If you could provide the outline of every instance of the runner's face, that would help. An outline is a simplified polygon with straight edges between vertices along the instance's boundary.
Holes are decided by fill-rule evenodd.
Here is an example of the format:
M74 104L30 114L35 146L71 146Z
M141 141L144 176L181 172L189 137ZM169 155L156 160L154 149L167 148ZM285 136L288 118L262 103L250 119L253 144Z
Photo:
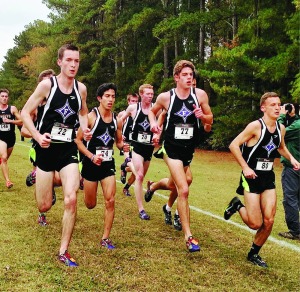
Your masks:
M189 88L192 86L193 76L193 71L192 69L188 67L184 67L180 73L179 74L174 76L175 81L177 84L177 86L184 88Z
M100 103L101 107L102 107L106 110L111 110L115 102L115 91L112 89L108 89L110 90L105 91L102 97L103 98L99 98Z
M63 58L58 60L58 64L61 68L61 72L67 76L67 77L74 78L76 75L78 71L79 65L79 52L77 51L69 50L65 50L64 53Z
M268 97L262 106L261 105L261 110L263 111L265 115L269 116L271 118L278 118L280 114L281 105L280 98L278 97L269 97L269 99Z
M138 97L132 97L134 96L130 97L130 99L128 103L129 105L138 103Z
M154 92L153 89L147 88L146 87L143 91L143 93L141 95L141 99L147 104L151 104L152 100L154 96Z
M8 94L5 92L1 92L0 95L0 104L5 105L8 103Z

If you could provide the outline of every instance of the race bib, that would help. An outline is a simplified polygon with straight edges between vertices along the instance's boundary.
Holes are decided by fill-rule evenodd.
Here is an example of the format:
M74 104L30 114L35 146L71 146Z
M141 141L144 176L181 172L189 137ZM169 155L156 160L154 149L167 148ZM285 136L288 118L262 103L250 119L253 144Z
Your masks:
M72 138L73 128L67 125L59 123L55 123L52 129L51 134L51 139L66 142L71 142L72 140Z
M4 131L2 132L6 131L10 131L10 124L9 124L4 123L0 124L0 131Z
M140 132L138 133L137 142L146 144L150 144L151 142L151 134L144 132Z
M97 147L96 150L96 155L101 155L103 159L102 161L111 161L113 157L113 149L105 147Z
M129 132L129 138L128 136L130 142L131 140L132 142L132 138L133 132Z
M193 138L193 134L194 128L192 125L188 124L176 124L175 127L175 133L174 138L177 139L183 139L185 140Z
M273 168L273 161L275 160L271 159L259 158L256 165L256 170L265 171L271 171Z

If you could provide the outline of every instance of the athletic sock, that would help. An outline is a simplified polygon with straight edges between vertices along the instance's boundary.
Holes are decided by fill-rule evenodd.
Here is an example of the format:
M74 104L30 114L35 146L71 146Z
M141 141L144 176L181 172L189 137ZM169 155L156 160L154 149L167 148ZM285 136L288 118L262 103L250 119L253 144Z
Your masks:
M235 207L238 212L242 207L245 207L241 201L240 201L236 203Z
M169 213L171 211L171 207L168 206L168 204L166 204L166 209Z
M177 216L178 214L179 216L178 209L176 209L175 213Z
M129 189L131 185L130 186L127 182L125 186L123 186L125 187L123 188L128 190Z
M248 254L248 256L249 258L255 254L258 254L261 248L261 246L259 246L254 243L253 243L251 248Z

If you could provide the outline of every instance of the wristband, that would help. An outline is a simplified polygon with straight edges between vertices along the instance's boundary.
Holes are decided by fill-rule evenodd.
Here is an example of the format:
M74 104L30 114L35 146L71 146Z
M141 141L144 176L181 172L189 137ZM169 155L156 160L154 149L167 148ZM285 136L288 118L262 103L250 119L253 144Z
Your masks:
M94 158L95 158L95 154L93 154L90 160L93 162Z

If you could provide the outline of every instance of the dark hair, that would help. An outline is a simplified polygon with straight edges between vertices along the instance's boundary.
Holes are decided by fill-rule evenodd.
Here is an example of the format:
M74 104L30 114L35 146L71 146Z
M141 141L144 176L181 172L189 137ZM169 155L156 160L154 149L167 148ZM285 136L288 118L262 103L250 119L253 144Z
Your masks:
M102 97L104 93L105 92L109 90L109 89L113 89L115 91L115 95L117 95L117 86L113 83L106 83L102 84L98 87L96 95L100 97Z
M200 82L200 76L197 70L193 71L193 79L195 79L196 80L196 84L199 84Z
M79 51L78 47L72 44L66 44L62 46L61 46L58 51L58 59L61 60L63 59L64 52L67 50L75 51Z

